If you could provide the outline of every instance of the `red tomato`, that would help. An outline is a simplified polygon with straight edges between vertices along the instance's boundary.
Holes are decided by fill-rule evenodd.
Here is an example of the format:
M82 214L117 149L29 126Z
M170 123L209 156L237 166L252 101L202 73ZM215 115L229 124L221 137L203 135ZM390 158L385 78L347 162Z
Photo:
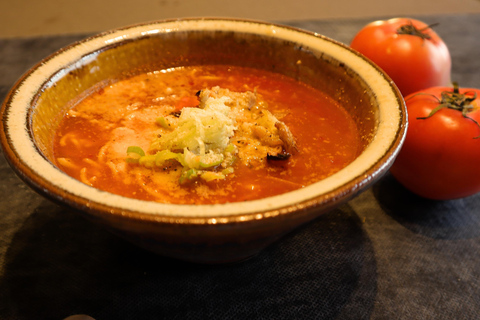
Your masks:
M451 66L451 58L448 48L441 38L426 24L417 20L405 18L396 18L385 21L375 21L365 26L354 38L351 43L351 47L366 56L386 72L393 80L404 96L417 91L435 86L450 86Z
M480 99L476 96L480 94L480 89L460 88L456 86L454 88L438 87L429 88L405 97L408 113L409 126L404 144L390 171L396 179L408 189L421 196L432 199L452 199L464 197L480 192L480 112L479 108Z

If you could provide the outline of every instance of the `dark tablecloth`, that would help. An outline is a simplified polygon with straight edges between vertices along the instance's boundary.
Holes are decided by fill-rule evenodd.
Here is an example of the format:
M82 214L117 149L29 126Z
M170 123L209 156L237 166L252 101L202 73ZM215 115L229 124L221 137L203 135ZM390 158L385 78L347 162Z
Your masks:
M480 319L480 195L453 201L430 201L419 198L405 190L389 174L368 190L346 204L294 232L248 261L231 265L201 266L175 261L151 254L120 239L65 208L56 205L32 192L15 175L0 156L0 319L61 319L73 314L87 314L97 319L397 319ZM467 14L418 17L428 23L440 22L435 29L449 45L453 60L453 79L463 86L480 87L480 15ZM0 101L17 78L31 66L55 50L88 35L39 37L24 39L0 39ZM317 32L346 43L369 19L352 20L296 21L283 23Z

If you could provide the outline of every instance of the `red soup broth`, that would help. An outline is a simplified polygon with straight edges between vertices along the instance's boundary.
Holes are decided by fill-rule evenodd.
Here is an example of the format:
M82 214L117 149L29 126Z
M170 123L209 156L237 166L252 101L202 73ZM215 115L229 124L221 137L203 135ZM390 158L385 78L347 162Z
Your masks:
M256 69L228 66L198 66L171 69L137 75L105 86L71 102L71 107L65 115L55 135L54 152L57 166L71 176L93 187L127 197L164 203L191 204L208 204L246 201L278 195L310 185L335 173L353 161L361 151L360 137L355 122L343 107L325 93L285 76ZM133 144L147 146L158 133L159 128L155 121L165 106L179 110L183 107L194 107L198 102L196 94L200 89L218 86L237 92L256 91L268 105L268 109L272 114L281 116L281 121L287 125L296 140L297 151L286 161L265 161L263 165L246 165L240 161L233 163L234 173L224 179L208 182L200 181L179 185L178 180L182 168L147 168L126 162L126 149Z

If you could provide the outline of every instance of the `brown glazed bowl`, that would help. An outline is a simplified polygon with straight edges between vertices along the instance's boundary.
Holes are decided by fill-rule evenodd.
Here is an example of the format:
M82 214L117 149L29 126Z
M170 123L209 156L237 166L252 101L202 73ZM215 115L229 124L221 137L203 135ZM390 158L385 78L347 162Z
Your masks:
M54 201L72 208L136 244L165 256L200 263L217 263L238 261L252 256L287 233L350 199L373 184L389 169L403 142L407 130L406 110L402 97L393 82L381 70L355 51L340 43L317 34L285 26L255 21L227 19L202 18L153 22L131 26L103 33L73 44L53 54L36 65L19 80L8 95L1 109L2 119L0 137L5 157L18 176L37 192ZM101 81L120 78L127 74L182 66L204 64L223 64L253 67L280 73L319 88L341 103L353 116L362 134L364 150L352 163L332 176L304 188L278 196L252 201L214 205L178 205L136 200L104 192L81 183L65 174L53 164L52 135L69 101Z

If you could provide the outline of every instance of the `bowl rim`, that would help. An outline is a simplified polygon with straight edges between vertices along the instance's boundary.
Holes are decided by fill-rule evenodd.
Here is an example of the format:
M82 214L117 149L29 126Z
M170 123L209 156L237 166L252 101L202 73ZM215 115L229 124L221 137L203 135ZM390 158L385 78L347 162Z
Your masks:
M0 137L5 157L16 173L35 190L61 203L98 215L104 214L138 220L198 224L234 223L274 217L348 199L378 179L393 162L405 137L407 126L407 116L403 98L392 80L377 66L358 52L339 42L314 32L274 23L244 19L216 18L181 18L146 22L118 28L94 35L73 43L57 51L36 64L19 79L5 98L0 114L2 119ZM322 52L344 63L357 74L375 91L379 106L378 132L382 133L381 138L377 134L358 158L335 174L309 186L280 195L252 201L205 205L166 204L123 197L90 187L67 175L53 165L39 153L28 130L28 110L37 93L47 82L84 63L87 55L91 60L103 48L124 42L161 33L199 30L216 30L251 33L298 42L316 52Z

